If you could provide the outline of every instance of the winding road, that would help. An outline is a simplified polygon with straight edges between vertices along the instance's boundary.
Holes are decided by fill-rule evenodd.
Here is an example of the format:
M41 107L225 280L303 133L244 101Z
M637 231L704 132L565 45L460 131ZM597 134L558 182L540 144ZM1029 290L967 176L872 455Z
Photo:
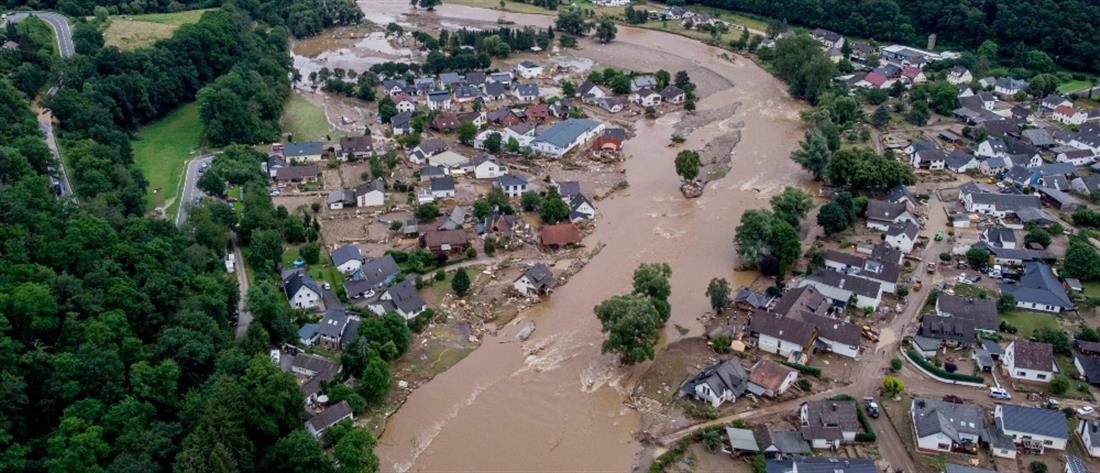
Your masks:
M10 13L4 20L0 22L0 27L5 26L8 22L15 23L33 17L39 18L47 22L54 31L57 41L59 53L62 58L71 57L76 51L72 40L71 27L67 18L61 14L43 11L31 11ZM60 197L67 197L73 194L64 160L61 156L54 131L52 113L44 107L37 117L39 127L45 136L46 143L58 164L59 175L57 177ZM55 85L46 91L46 96L52 96L57 90L59 86Z

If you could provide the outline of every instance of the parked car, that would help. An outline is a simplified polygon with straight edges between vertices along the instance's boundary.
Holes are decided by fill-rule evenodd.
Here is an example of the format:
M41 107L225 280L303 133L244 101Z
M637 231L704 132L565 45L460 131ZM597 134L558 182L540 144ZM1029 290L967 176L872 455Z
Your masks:
M878 404L874 400L872 397L865 397L864 401L868 414L873 418L878 418L880 413L880 409Z
M1090 406L1084 406L1077 409L1076 410L1077 415L1082 416L1087 416L1091 415L1095 413L1095 409Z
M1011 398L1010 394L1004 389L996 386L989 387L989 396L992 398L1002 400L1010 400Z

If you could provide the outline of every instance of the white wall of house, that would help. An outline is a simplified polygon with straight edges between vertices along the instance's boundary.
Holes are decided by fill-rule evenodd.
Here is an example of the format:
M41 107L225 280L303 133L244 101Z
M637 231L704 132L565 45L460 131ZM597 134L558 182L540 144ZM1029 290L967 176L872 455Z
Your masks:
M827 345L829 350L833 353L851 358L856 358L859 353L859 346L853 346L835 341L820 336L817 338Z
M763 386L750 382L747 387L747 390L751 393L758 396L775 397L785 393L793 384L797 379L797 372L791 371L784 379L776 390L769 389Z
M901 251L904 253L910 253L912 250L915 242L909 239L907 235L902 234L891 236L887 235L885 239L886 244L893 248Z
M321 303L320 295L307 287L303 286L298 291L289 301L290 307L305 309L312 309L320 307Z
M337 268L341 273L346 274L350 274L360 269L362 265L362 261L357 259L353 259L345 262L337 266Z
M840 441L838 440L812 439L810 442L811 448L816 449L836 449L840 448Z
M1023 309L1030 310L1053 313L1060 313L1062 309L1061 307L1036 303L1028 301L1019 301L1018 299L1016 306Z
M532 295L536 295L538 293L537 288L530 280L526 275L521 275L521 277L514 281L513 286L517 291L526 296Z
M357 206L362 207L379 206L384 205L385 196L383 192L375 190L373 190L364 194L356 196Z
M759 334L758 341L758 348L766 352L777 354L783 356L788 356L794 352L802 351L805 348L795 343L794 343L763 334Z
M507 174L507 168L501 164L491 161L483 161L475 167L474 174L476 179L494 179L506 174Z
M1083 421L1079 423L1076 431L1086 449L1089 456L1094 457L1100 457L1100 447L1096 446L1092 446L1092 442L1091 435L1088 428L1087 429L1088 422Z
M1003 361L1005 368L1008 372L1009 376L1018 379L1029 381L1047 383L1053 378L1053 370L1036 370L1019 367L1015 365L1013 346L1010 344L1003 357Z
M715 393L707 383L698 383L695 387L695 394L698 398L706 401L714 407L718 407L725 402L734 402L736 398L732 391L725 390L721 393Z

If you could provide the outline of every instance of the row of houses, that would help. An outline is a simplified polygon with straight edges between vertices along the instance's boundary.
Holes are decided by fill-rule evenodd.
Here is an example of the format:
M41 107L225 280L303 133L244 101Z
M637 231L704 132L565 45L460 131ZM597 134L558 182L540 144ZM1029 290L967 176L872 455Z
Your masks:
M860 351L860 328L832 316L838 301L828 296L814 284L807 283L787 292L770 306L756 309L752 314L747 330L758 349L785 357L793 361L804 362L810 354L818 350L852 358L857 357ZM830 271L839 275L843 273Z
M987 420L981 408L970 404L922 398L914 398L911 405L911 420L917 449L926 452L953 452L975 454L981 449L988 448L995 457L1015 459L1018 453L1043 454L1047 449L1065 451L1070 436L1066 416L1060 410L1008 404L996 404L991 419Z

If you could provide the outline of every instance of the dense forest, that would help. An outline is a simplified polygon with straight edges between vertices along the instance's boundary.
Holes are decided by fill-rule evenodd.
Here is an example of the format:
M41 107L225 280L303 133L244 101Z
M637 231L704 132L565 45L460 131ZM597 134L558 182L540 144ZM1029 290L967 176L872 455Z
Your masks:
M939 43L970 49L977 48L985 39L999 43L1002 59L1012 59L1033 49L1045 51L1060 64L1080 70L1100 71L1100 43L1095 40L1100 31L1100 4L1087 0L763 0L685 0L689 4L698 4L748 12L768 17L785 19L791 23L809 27L821 27L845 34L885 41L903 42L924 46L928 33L936 33Z
M19 43L19 48L0 52L0 361L0 471L65 473L112 472L376 472L371 433L345 425L328 430L320 444L303 430L303 397L294 377L271 363L267 349L294 336L292 314L277 290L275 269L285 242L316 241L317 222L272 205L259 164L266 156L244 146L229 146L213 165L230 184L244 186L243 212L212 198L195 207L182 229L165 219L143 216L144 178L133 164L130 140L139 126L164 115L181 104L210 95L241 105L202 110L206 131L246 122L268 133L288 90L287 28L254 21L245 10L230 7L205 13L200 21L149 47L124 52L105 46L97 22L74 24L75 56L57 59L54 43L43 23L31 19L0 31L1 38ZM44 100L55 113L77 200L58 200L50 190L50 177L56 165L44 142L29 101L57 78L64 80L57 94ZM235 340L230 323L240 298L235 280L222 269L231 229L237 231L256 279L245 298L254 320L241 340ZM363 404L389 388L388 372L374 349L369 356L349 357L344 364L365 363L378 375L378 383L361 382L357 391L334 389L334 396ZM241 80L252 82L247 92L237 85Z

